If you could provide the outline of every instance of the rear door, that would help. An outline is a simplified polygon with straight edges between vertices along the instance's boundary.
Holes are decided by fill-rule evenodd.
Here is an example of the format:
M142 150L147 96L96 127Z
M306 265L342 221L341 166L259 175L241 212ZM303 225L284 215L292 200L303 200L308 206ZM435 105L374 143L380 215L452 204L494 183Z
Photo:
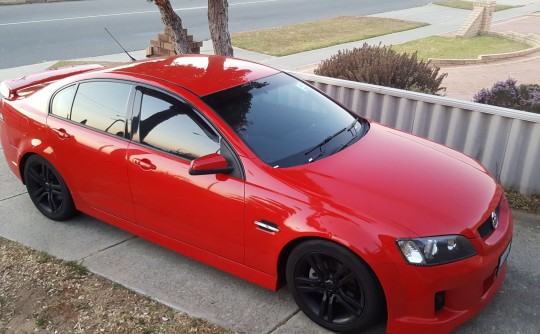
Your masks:
M199 248L238 262L243 262L244 250L244 181L239 173L240 166L233 161L231 151L211 125L191 105L180 99L166 93L147 88L141 88L137 90L135 102L134 135L127 154L128 169L137 223L146 228ZM193 159L216 152L220 153L229 158L236 169L232 174L190 175L189 170L190 163Z
M76 199L81 200L88 205L128 221L134 221L134 214L126 167L126 153L129 143L126 124L127 112L133 106L134 87L131 83L116 81L90 81L72 85L61 90L53 96L50 113L47 119L50 143L55 159L53 163L64 177Z

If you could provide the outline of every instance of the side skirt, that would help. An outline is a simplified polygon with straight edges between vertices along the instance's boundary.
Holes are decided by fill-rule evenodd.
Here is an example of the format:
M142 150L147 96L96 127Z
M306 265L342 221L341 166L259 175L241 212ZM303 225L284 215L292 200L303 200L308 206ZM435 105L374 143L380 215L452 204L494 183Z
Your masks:
M102 211L81 203L83 201L76 201L78 210L87 214L140 237L208 265L273 291L277 291L278 285L277 277L271 276L265 273L258 271L239 263L230 260L198 248L164 235L152 231L148 229L116 217L110 215Z

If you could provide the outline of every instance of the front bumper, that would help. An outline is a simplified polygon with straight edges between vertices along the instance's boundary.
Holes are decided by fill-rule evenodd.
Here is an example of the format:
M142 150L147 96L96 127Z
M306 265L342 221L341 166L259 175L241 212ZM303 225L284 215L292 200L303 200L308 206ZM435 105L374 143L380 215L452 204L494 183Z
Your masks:
M513 227L513 220L505 198L501 202L499 225L492 234L485 239L478 238L471 240L478 252L476 256L460 261L449 264L431 267L421 267L408 265L404 263L388 269L393 271L393 279L388 282L382 282L387 299L388 315L387 333L448 333L478 313L498 292L504 280L508 263L504 263L499 269L499 260L511 242Z

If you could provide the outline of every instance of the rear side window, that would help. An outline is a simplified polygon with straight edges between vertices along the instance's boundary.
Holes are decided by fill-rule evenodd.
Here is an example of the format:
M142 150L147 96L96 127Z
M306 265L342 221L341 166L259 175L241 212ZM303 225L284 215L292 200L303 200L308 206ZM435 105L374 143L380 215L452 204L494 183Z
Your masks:
M128 84L116 82L86 82L80 84L74 100L71 115L71 120L78 123L106 132L116 135L123 136L125 129L125 123L127 108L132 86Z
M218 135L215 132L204 120L197 115L191 106L184 102L164 94L148 90L144 90L142 97L141 108L141 115L139 126L138 136L141 143L158 148L164 151L178 155L186 159L190 160L219 151L220 147Z
M51 113L57 116L64 118L69 119L75 93L76 89L76 85L73 85L66 88L59 92L54 96L51 109Z

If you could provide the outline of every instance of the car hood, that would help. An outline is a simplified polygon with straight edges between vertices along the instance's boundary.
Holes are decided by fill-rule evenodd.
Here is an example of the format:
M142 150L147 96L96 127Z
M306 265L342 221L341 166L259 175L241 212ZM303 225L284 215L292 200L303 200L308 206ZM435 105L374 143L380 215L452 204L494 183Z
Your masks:
M318 196L321 201L329 201L331 206L350 213L363 221L398 224L420 236L455 234L463 234L471 238L475 237L473 228L496 207L501 196L500 188L485 169L473 159L451 149L411 135L373 123L365 137L346 149L333 155L306 165L280 170L281 175L295 188L311 192L310 196Z

